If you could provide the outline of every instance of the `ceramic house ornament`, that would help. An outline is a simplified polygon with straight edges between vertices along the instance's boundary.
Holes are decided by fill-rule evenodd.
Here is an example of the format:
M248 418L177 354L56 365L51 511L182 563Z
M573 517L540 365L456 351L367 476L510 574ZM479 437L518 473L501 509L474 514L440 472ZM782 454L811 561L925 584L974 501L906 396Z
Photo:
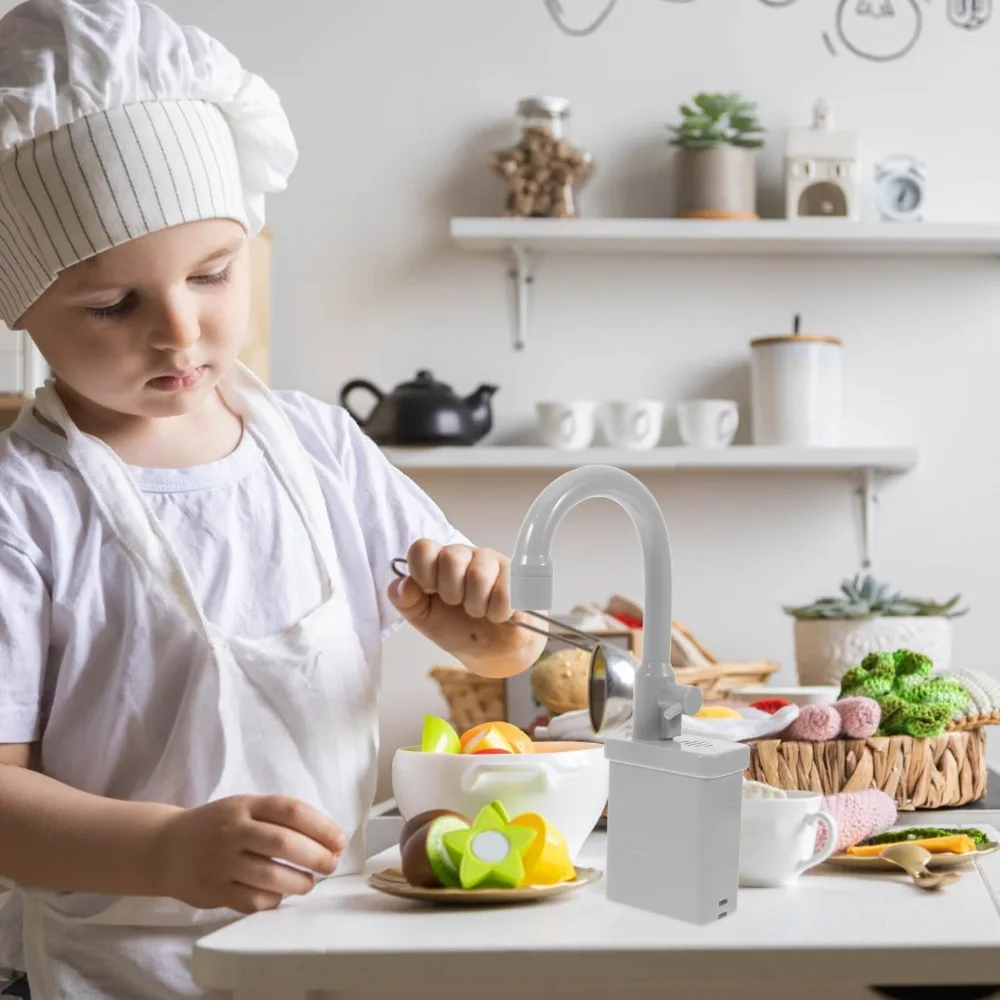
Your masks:
M828 103L821 98L815 105L812 127L791 128L788 134L785 162L786 218L836 218L857 220L859 216L858 167L858 133L853 130L835 129Z

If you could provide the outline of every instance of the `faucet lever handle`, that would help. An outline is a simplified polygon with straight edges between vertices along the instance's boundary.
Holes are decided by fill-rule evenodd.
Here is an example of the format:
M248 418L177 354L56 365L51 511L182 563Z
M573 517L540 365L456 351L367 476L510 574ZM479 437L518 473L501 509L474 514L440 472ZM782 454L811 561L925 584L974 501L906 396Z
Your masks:
M702 693L697 687L669 682L661 692L657 702L660 712L660 738L671 739L681 735L682 715L694 715L702 706Z

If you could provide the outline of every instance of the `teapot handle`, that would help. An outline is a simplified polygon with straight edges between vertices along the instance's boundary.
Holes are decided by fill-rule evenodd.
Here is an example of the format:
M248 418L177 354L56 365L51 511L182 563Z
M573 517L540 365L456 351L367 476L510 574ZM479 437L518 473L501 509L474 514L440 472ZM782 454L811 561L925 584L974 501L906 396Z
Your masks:
M375 409L384 398L384 394L376 386L364 379L354 379L345 384L342 388L340 394L340 400L341 404L354 420L363 428L370 418ZM375 397L375 402L369 411L366 417L362 418L351 408L348 402L349 394L358 389L364 389Z

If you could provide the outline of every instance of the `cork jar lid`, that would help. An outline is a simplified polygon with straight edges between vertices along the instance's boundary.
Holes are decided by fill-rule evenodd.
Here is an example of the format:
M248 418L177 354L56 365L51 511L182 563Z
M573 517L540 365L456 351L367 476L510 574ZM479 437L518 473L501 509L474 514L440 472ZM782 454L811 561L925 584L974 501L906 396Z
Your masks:
M793 324L793 331L787 334L769 335L751 340L750 346L754 347L786 343L823 343L838 347L843 347L842 341L834 337L820 334L806 334L800 332L801 322L801 316L796 313Z

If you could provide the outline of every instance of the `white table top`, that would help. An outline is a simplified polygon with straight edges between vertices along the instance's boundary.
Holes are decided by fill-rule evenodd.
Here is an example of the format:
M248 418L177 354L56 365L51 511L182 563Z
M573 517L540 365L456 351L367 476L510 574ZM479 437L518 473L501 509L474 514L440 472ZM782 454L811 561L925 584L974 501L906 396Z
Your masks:
M603 881L558 898L526 906L448 909L390 897L368 888L363 875L327 879L309 896L233 924L204 938L195 951L195 970L200 984L220 989L379 989L406 983L466 987L486 970L497 988L558 980L560 985L623 986L654 982L711 984L752 980L790 983L804 976L831 984L923 984L1000 983L1000 855L992 855L963 870L963 878L939 894L917 890L904 875L858 874L830 868L815 869L789 889L740 889L737 912L717 923L702 928L608 902ZM605 834L594 833L577 863L604 868ZM993 824L996 814L934 815L934 824ZM399 864L393 847L370 860L365 873ZM914 814L900 819L908 825L923 825L930 818Z

